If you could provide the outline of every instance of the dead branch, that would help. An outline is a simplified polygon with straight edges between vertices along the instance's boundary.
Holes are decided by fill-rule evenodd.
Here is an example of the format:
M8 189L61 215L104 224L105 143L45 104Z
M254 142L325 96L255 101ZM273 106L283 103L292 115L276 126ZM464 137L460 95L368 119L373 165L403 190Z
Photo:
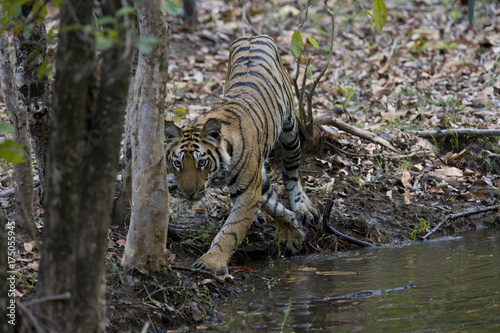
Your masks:
M500 136L500 130L486 129L461 128L456 129L447 128L449 129L434 130L428 131L406 131L409 133L417 135L424 138L436 138L434 139L442 138L467 136L471 135L476 136Z
M443 219L430 231L424 236L422 237L418 237L422 240L426 239L432 234L440 228L445 222L462 217L465 217L485 212L499 210L500 212L500 205L493 205L495 206L490 206L478 209L476 209L460 213L452 214L447 215L444 219Z
M359 137L365 139L372 141L381 145L395 152L399 152L399 150L395 147L388 141L369 131L362 129L356 127L343 122L335 118L331 118L330 125L334 126L348 133ZM321 127L324 131L328 133L328 129L323 127L326 125L322 125Z
M344 239L351 243L364 247L375 247L375 246L371 244L354 238L344 234L334 229L328 222L331 210L332 210L333 205L333 201L331 200L327 200L325 207L323 218L324 229L328 232Z
M326 0L325 0L324 4L328 13L331 17L332 28L330 41L328 57L324 67L321 72L317 76L309 88L306 86L307 78L306 72L304 72L300 89L298 83L300 63L298 66L296 74L293 80L293 83L298 101L299 113L299 126L306 139L313 142L313 146L316 141L319 142L320 138L315 135L312 107L312 103L314 95L314 92L321 79L326 72L329 66L333 53L333 47L335 27L335 15L329 8ZM301 29L306 19L310 2L309 0L306 5L305 14L303 19L300 19L299 30ZM306 70L310 65L311 59L307 59ZM306 110L304 104L308 105Z

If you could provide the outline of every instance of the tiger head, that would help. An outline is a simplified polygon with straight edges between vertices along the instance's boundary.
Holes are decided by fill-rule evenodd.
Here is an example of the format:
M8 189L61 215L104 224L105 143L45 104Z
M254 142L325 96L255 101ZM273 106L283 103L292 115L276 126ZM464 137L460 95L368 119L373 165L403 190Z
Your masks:
M204 123L201 120L195 125L182 128L177 127L173 122L165 122L166 155L168 166L176 177L178 182L177 187L179 192L187 199L191 201L196 201L202 198L205 192L206 187L211 186L222 186L226 173L229 168L229 162L230 158L228 153L223 145L220 120L211 118Z

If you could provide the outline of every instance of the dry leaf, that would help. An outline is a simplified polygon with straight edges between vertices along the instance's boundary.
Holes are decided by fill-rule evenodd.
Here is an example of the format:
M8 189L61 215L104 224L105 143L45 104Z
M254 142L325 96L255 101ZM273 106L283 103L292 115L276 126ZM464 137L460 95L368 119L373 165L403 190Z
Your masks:
M485 199L485 195L483 193L475 191L470 191L470 193L476 197L476 198L480 200L484 200Z
M410 183L411 177L411 176L407 168L406 168L402 170L401 182L405 188L410 188L411 186L411 181Z
M213 283L215 281L212 279L208 278L203 280L198 284L202 285L209 284L209 283Z
M472 100L471 103L473 105L491 105L492 103L493 90L493 86L484 89L479 93L477 97Z
M404 192L404 200L406 204L409 204L411 200L411 195L410 191L406 190Z
M335 183L335 179L333 178L326 184L325 184L324 188L327 193L331 192L333 189Z
M226 279L230 279L234 280L234 276L233 276L229 274L226 274L222 275L216 277L219 278L221 280L225 281Z
M475 181L472 184L472 186L479 187L487 187L489 186L487 182L481 179L479 179Z
M38 242L36 241L32 241L30 242L24 243L24 249L29 253L33 252L33 248L36 246L38 246Z

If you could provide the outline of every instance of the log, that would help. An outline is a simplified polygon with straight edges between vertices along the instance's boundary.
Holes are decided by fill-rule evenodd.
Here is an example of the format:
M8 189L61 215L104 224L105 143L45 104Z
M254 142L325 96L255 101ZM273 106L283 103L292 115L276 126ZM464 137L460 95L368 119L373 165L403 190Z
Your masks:
M335 118L331 118L331 119L328 123L328 125L334 126L341 130L342 130L348 133L359 137L379 144L395 152L399 152L399 149L395 147L388 141L380 137L374 133L356 127L343 122ZM322 127L326 125L320 126Z
M453 214L448 215L443 219L431 230L424 236L419 238L422 240L428 239L427 238L441 227L441 225L448 221L450 221L457 218L464 217L489 211L500 210L500 205L493 205L495 206L490 206L459 213Z
M460 128L454 129L448 128L444 129L425 131L406 131L409 133L425 138L433 138L435 139L442 138L468 136L500 136L500 130L494 129L482 129L464 128Z

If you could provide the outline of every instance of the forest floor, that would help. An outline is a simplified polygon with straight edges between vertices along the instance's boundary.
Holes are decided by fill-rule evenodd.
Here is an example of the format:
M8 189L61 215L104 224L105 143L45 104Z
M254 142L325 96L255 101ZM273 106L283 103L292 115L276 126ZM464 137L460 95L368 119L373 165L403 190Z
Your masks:
M331 4L336 17L334 48L330 67L318 86L313 104L315 117L332 112L337 119L376 134L392 143L396 152L332 126L322 126L322 132L326 140L319 153L304 158L300 170L304 187L322 215L327 201L333 201L333 209L326 222L334 229L357 239L376 245L408 241L419 241L450 214L472 212L500 204L500 137L473 134L425 137L411 132L456 129L500 130L500 7L477 2L474 26L469 26L466 9L453 1L419 0L409 2L387 1L387 20L382 32L377 32L369 16L361 13L360 2L350 1ZM127 231L121 226L113 226L110 233L107 265L109 332L139 331L148 320L159 331L207 325L221 325L213 318L218 300L238 291L243 284L248 261L280 257L279 245L273 242L273 220L262 215L254 224L230 263L232 279L190 269L191 264L206 250L227 216L231 203L223 191L211 190L204 202L189 206L172 197L171 240L168 246L172 254L173 267L163 274L154 275L144 271L123 272L119 266ZM209 112L211 105L223 92L230 42L242 33L241 11L236 2L209 0L198 2L200 24L194 27L185 25L180 18L171 17L170 76L167 118L184 109L181 121L186 123ZM304 12L293 0L251 1L247 6L247 16L252 25L245 28L245 34L267 33L282 47L282 59L292 79L297 69L289 50L292 34ZM320 51L306 47L314 76L325 66L332 22L321 5L311 7L301 32L303 37L311 36L318 40ZM452 235L500 225L499 209L446 220L429 238ZM357 246L324 230L325 221L322 216L319 224L309 228L305 248L302 254L345 250ZM20 274L19 295L27 298L36 283L39 255L32 242L27 242L18 262ZM273 184L283 203L287 202L279 172L269 169ZM356 90L344 109L337 107L346 100L343 92ZM12 207L12 200L1 198L4 208Z

